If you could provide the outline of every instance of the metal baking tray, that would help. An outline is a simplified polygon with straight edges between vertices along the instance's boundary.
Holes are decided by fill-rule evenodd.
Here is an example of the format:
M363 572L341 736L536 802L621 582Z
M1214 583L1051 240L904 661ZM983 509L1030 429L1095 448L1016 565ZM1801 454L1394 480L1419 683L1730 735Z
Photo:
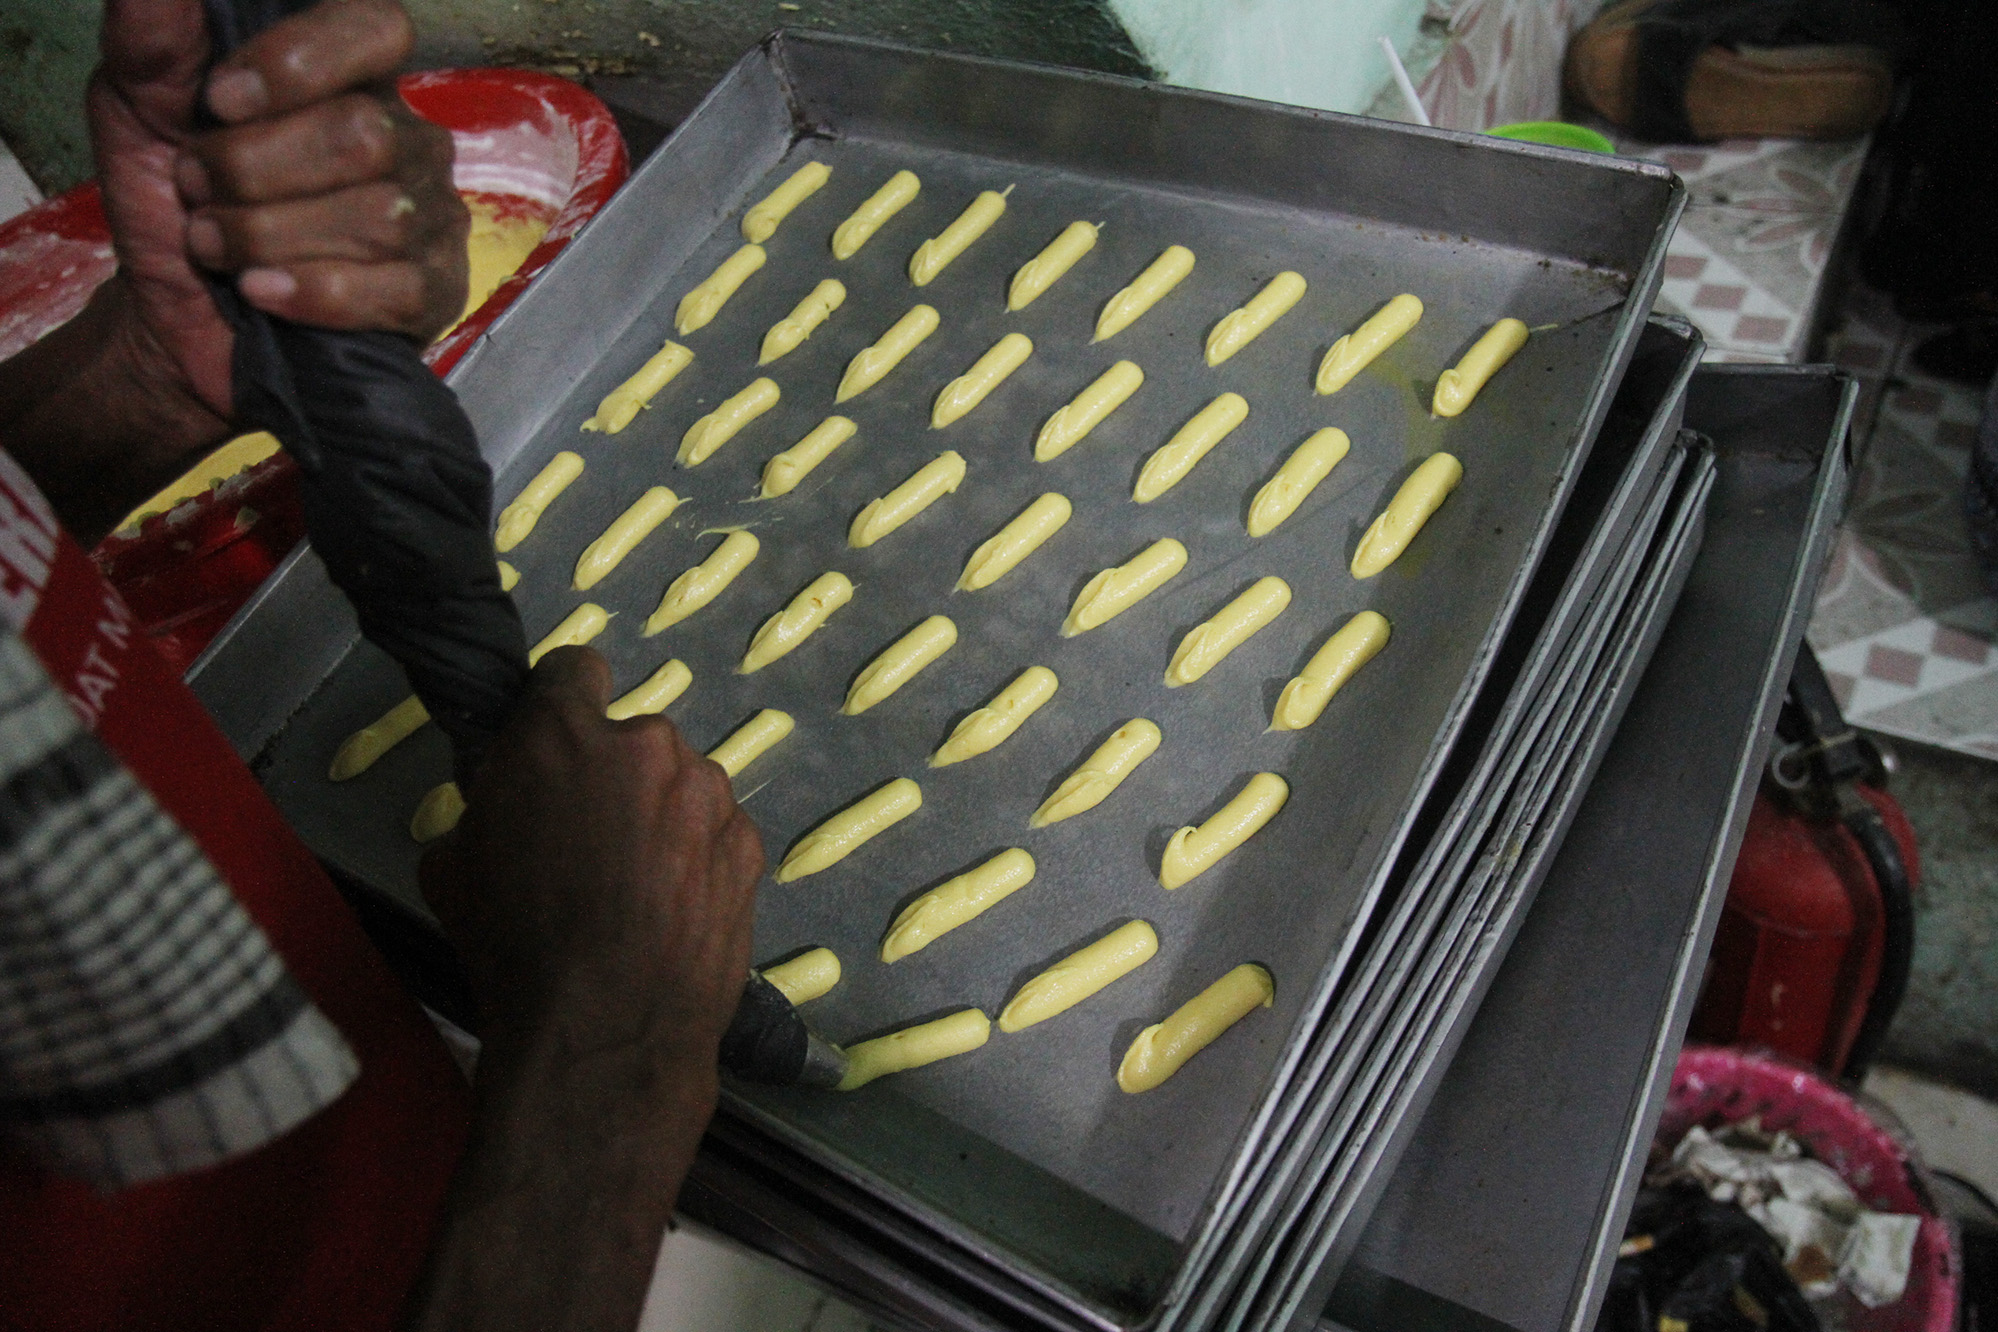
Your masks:
M576 551L647 484L669 483L692 500L591 596L620 615L600 644L624 687L676 654L697 684L672 712L697 744L710 745L760 705L792 711L800 732L744 779L744 796L777 857L792 838L887 776L924 777L921 819L822 876L763 894L758 956L824 942L848 960L849 979L815 1011L831 1034L850 1039L969 1002L995 1012L1023 974L1137 913L1160 925L1162 954L1105 999L964 1059L841 1098L736 1091L738 1109L1084 1316L1110 1326L1143 1317L1210 1213L1210 1189L1292 1056L1430 787L1542 552L1641 326L1683 191L1662 169L1148 87L1128 81L924 55L856 42L780 37L747 58L464 361L454 378L509 497L555 448L578 447L592 467L515 558L531 635L583 600L565 587ZM289 566L202 664L213 693L235 704L226 724L312 846L349 875L410 898L415 852L402 831L410 808L447 771L440 737L422 733L357 782L330 787L323 768L337 741L403 693L392 666L352 638L351 621L307 559ZM822 247L833 222L898 166L923 175L923 196L840 272L849 302L807 346L772 368L785 402L697 472L670 468L670 448L693 418L748 381L760 333L833 266ZM659 345L676 298L737 245L736 215L807 157L831 162L836 175L771 241L771 263L691 345L697 362L622 436L577 436L593 403ZM1279 975L1278 1010L1149 1097L1124 1098L1108 1076L1131 1033L1229 965L1252 956ZM747 504L760 465L826 414L843 363L918 298L945 311L945 326L879 388L851 404L861 434L785 502ZM990 850L1021 843L1041 862L1033 895L890 971L867 961L895 906ZM1396 623L1395 667L1359 679L1324 723L1296 737L1260 737L1270 697L1327 631L1366 604ZM1150 867L1166 828L1206 814L1257 768L1285 771L1298 792L1282 820L1190 890L1161 895ZM1351 541L1416 459L1441 446L1462 452L1470 476L1403 562L1364 586L1341 571ZM1094 816L1027 837L1023 815L1102 733L1132 714L1159 720L1169 745ZM1177 636L1263 572L1282 573L1298 595L1289 613L1200 686L1168 695L1156 682ZM995 760L925 776L920 762L955 720L1031 660L1063 675L1063 694ZM1062 643L1053 630L1086 574L1168 533L1188 542L1194 563L1168 590L1111 627ZM669 578L712 545L711 529L747 521L767 536L763 558L684 632L644 641L632 630ZM948 596L962 555L1035 494L1055 486L1079 501L1076 521L1000 593ZM1199 405L1226 387L1250 397L1252 422L1167 499L1142 509L1123 501L1139 461ZM1319 424L1343 424L1357 446L1307 511L1250 551L1242 505L1288 449ZM754 678L730 674L750 629L825 566L849 572L861 593L808 648ZM917 618L949 611L965 636L951 657L865 719L833 715L852 672ZM846 552L839 540L850 514L943 446L966 454L972 477L957 496L870 552ZM1404 288L1429 300L1423 324L1336 400L1314 400L1308 375L1328 341ZM1026 450L1039 421L1115 358L1147 366L1147 388L1062 464L1036 468ZM1464 418L1436 422L1423 410L1431 377L1501 312L1545 327ZM1275 330L1217 372L1197 358L1204 329L1284 266L1305 272L1313 291ZM1192 245L1201 267L1164 305L1110 345L1087 347L1095 308L1167 242ZM923 429L931 396L1005 330L1035 336L1037 356L968 420L935 437ZM899 276L908 252L983 188L1016 186L1004 222L921 294ZM1006 316L999 296L1010 272L1077 216L1108 224L1093 255L1029 311Z
M1389 1182L1329 1307L1326 1326L1380 1332L1416 1325L1587 1329L1592 1327L1700 976L1769 737L1848 480L1847 427L1855 389L1848 375L1829 369L1707 366L1695 379L1688 422L1712 434L1720 470L1701 556L1651 664L1525 922L1446 1077Z

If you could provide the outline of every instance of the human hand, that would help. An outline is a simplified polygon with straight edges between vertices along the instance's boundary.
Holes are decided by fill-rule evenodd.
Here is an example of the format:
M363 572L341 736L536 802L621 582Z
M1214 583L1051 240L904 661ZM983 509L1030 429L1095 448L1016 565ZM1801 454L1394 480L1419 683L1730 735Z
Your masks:
M765 865L760 836L734 801L723 770L689 746L670 722L655 716L614 723L603 716L612 691L608 666L592 649L551 651L538 666L513 720L492 746L467 792L468 808L455 832L424 858L422 889L467 966L489 1047L558 1044L570 1055L646 1051L713 1077L720 1038L734 1012L748 971L754 889Z

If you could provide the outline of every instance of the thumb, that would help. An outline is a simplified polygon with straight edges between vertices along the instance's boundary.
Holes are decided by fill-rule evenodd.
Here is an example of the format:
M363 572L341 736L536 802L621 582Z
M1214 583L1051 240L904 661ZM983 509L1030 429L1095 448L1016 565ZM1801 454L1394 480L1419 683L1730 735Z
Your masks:
M211 51L204 10L199 0L105 0L100 37L100 77L132 107L149 129L163 137L174 137L191 129L198 91Z

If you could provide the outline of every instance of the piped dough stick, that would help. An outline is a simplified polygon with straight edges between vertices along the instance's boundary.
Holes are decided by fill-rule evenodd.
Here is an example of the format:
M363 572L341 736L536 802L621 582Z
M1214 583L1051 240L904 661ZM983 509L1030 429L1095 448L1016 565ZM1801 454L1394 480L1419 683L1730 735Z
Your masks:
M1350 439L1344 431L1329 426L1315 432L1295 449L1271 480L1259 490L1252 503L1247 522L1247 531L1252 538L1265 536L1286 521L1350 450Z
M684 434L675 459L680 466L693 467L703 462L751 422L777 405L781 396L778 385L769 377L759 377L736 394L720 403L713 411L698 419Z
M879 957L886 964L922 950L944 934L969 922L1033 880L1037 868L1031 855L1023 849L1011 848L952 878L918 897L895 918L884 938Z
M709 323L747 278L764 266L767 254L759 244L745 244L714 270L712 274L683 297L676 308L675 327L682 336L691 334Z
M1026 982L1002 1011L998 1024L1002 1032L1012 1034L1062 1013L1149 961L1158 951L1158 938L1152 926L1143 920L1134 920L1071 954Z
M1028 822L1032 828L1042 828L1092 809L1110 795L1135 769L1158 749L1163 735L1156 724L1145 718L1134 718L1120 727L1077 767L1035 811Z
M843 261L851 257L893 216L918 196L921 187L919 177L907 170L899 170L835 229L830 243L835 259Z
M784 219L802 202L823 187L831 175L831 168L824 163L813 161L803 165L767 196L747 210L741 222L741 231L746 241L760 244L770 238Z
M975 1050L988 1042L991 1024L981 1010L970 1009L847 1047L846 1051L849 1061L848 1070L836 1090L853 1091L880 1077L907 1070Z
M777 988L793 1006L819 998L836 986L841 976L841 968L838 958L829 948L817 947L783 963L761 969L763 978Z
M795 724L791 715L775 709L763 709L713 749L708 756L732 778L791 733Z
M729 533L701 563L684 571L671 582L657 608L646 622L642 636L650 637L687 618L713 601L758 555L761 543L754 534L746 530Z
M989 751L1010 737L1027 718L1053 698L1059 687L1059 680L1051 669L1036 665L1024 670L988 703L965 717L928 761L931 767L949 766Z
M1068 403L1049 417L1036 438L1034 454L1037 461L1046 462L1063 454L1079 442L1128 399L1145 381L1140 367L1128 360L1119 360Z
M873 344L855 355L844 373L836 391L835 403L843 403L875 385L891 371L919 344L936 331L941 321L937 311L929 305L919 304L910 309Z
M655 486L648 489L583 550L575 568L572 587L579 591L588 590L610 573L639 543L662 523L682 501L670 488Z
M1351 333L1341 336L1322 359L1315 378L1315 392L1321 395L1335 394L1377 357L1417 325L1424 311L1423 303L1412 294L1404 293L1395 296Z
M1084 587L1073 604L1061 629L1062 637L1071 637L1099 626L1118 616L1168 581L1184 568L1188 558L1185 547L1173 538L1162 538L1124 564L1100 571Z
M932 428L942 428L965 416L1030 358L1034 345L1026 335L1014 332L1003 336L964 373L946 385L935 400L932 417Z
M329 779L337 782L351 779L372 766L380 757L428 722L430 717L424 704L413 694L396 705L378 719L350 735L337 750L329 768Z
M1389 641L1390 623L1376 611L1368 610L1357 613L1315 652L1299 675L1288 682L1282 691L1274 710L1270 731L1295 731L1314 724L1339 689Z
M496 561L498 575L502 591L509 592L518 585L520 578L518 570L507 561Z
M1194 253L1180 244L1168 247L1128 285L1111 298L1100 313L1092 342L1106 340L1130 325L1173 289L1193 270L1195 263Z
M1484 386L1526 343L1529 331L1522 321L1515 318L1504 318L1492 325L1453 368L1442 371L1433 396L1432 411L1439 417L1454 417L1466 409Z
M586 602L576 607L528 652L530 666L536 664L548 652L558 647L585 645L600 635L609 623L609 615L601 606Z
M1356 579L1365 579L1380 573L1397 559L1463 478L1463 467L1452 455L1440 452L1430 455L1404 482L1392 500L1361 537L1352 560L1351 571Z
M844 301L847 293L843 284L833 279L824 279L785 316L767 331L760 348L758 366L765 365L786 355L804 342Z
M1198 827L1184 826L1172 835L1162 858L1160 882L1166 889L1176 889L1212 867L1267 824L1281 810L1289 797L1289 787L1283 778L1270 772L1255 774L1229 802Z
M1232 357L1263 333L1279 318L1290 310L1306 292L1306 280L1295 271L1285 271L1276 275L1248 302L1219 321L1210 332L1205 344L1205 360L1210 367L1216 366Z
M975 550L968 560L956 585L958 590L979 590L990 585L1024 560L1067 523L1072 513L1072 505L1065 496L1051 492L1042 495Z
M919 785L909 778L896 778L825 821L795 844L773 876L776 882L787 883L828 868L919 809L923 803Z
M1133 501L1148 504L1174 487L1225 437L1242 424L1248 414L1248 404L1238 393L1226 392L1218 396L1181 427L1166 444L1157 449L1146 461L1134 486Z
M690 669L678 659L669 659L649 678L610 704L605 711L609 720L624 720L643 715L658 714L683 694L693 680Z
M409 827L411 838L419 844L431 842L453 830L467 807L456 781L448 781L433 788L422 798L413 814Z
M690 349L669 340L642 367L601 400L594 414L581 425L580 430L615 434L625 428L662 388L677 376L695 358Z
M1274 989L1268 970L1251 962L1237 966L1162 1021L1140 1031L1122 1060L1117 1075L1118 1086L1127 1093L1141 1093L1157 1087L1179 1070L1192 1057L1256 1008L1272 1006Z
M1006 210L1006 195L1014 188L1010 184L1005 191L984 191L951 223L938 235L922 243L912 255L909 265L909 275L915 286L925 286L989 229Z
M789 493L828 456L855 433L857 427L853 421L843 416L833 415L826 418L795 445L771 458L762 474L759 498L770 499Z
M877 655L856 677L849 690L842 711L846 716L865 712L891 696L956 643L959 634L953 621L941 615L932 615Z
M870 502L856 516L849 528L849 544L856 549L869 547L910 521L942 496L956 491L966 475L966 463L956 451L944 451L885 495Z
M1279 616L1292 600L1291 588L1280 578L1265 575L1208 620L1186 633L1176 649L1163 678L1168 688L1190 684L1202 678L1223 659Z
M845 575L836 571L828 571L799 592L785 608L768 618L752 638L738 673L754 673L790 652L819 629L833 612L847 604L853 597L853 585Z
M1071 269L1096 243L1101 225L1078 221L1071 223L1033 259L1016 271L1008 290L1008 310L1017 312L1033 302Z
M510 551L529 535L550 503L581 475L585 467L584 460L575 452L564 450L554 455L512 501L501 510L496 524L495 547L501 554Z

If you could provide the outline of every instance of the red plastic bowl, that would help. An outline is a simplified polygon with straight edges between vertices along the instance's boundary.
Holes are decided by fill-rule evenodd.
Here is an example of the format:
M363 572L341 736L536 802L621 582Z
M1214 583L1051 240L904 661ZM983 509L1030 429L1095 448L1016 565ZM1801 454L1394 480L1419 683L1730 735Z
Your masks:
M398 86L412 110L452 132L456 151L454 180L460 191L512 214L548 219L550 228L523 264L460 326L425 350L424 358L440 375L448 371L535 276L615 192L629 174L625 145L607 108L589 92L565 80L528 71L478 68L404 75ZM175 668L184 670L302 536L295 465L280 454L210 491L147 521L136 535L108 537L93 554ZM116 267L97 187L88 183L0 225L0 359L13 354L74 315Z
M1872 1310L1847 1297L1849 1332L1953 1332L1956 1316L1960 1268L1952 1225L1935 1212L1909 1150L1892 1131L1873 1120L1853 1098L1806 1067L1772 1054L1717 1047L1687 1046L1678 1060L1656 1139L1670 1149L1696 1124L1711 1128L1759 1116L1765 1130L1788 1130L1811 1154L1832 1168L1874 1210L1922 1215L1906 1291L1900 1301Z

